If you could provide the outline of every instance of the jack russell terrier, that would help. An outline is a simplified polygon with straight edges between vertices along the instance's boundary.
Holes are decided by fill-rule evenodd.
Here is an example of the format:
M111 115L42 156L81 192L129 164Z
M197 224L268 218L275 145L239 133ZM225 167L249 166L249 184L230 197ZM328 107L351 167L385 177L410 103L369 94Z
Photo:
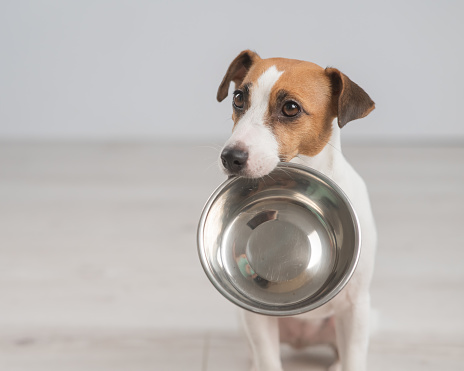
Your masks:
M262 59L254 51L244 50L232 61L218 89L217 98L220 103L227 97L230 83L235 82L235 91L232 98L234 128L221 153L219 163L226 174L254 178L266 176L275 168L279 161L292 161L316 169L334 180L344 191L351 201L359 217L362 233L362 249L357 269L346 287L333 299L319 308L297 316L287 317L272 317L241 310L241 318L252 351L252 371L282 371L279 346L280 341L297 348L320 344L329 344L336 349L338 359L329 370L365 371L368 346L370 301L369 288L373 271L376 246L376 230L365 183L342 155L340 144L340 129L350 121L364 117L374 109L374 103L363 89L335 68L323 68L310 62L279 58ZM331 125L336 117L339 125Z

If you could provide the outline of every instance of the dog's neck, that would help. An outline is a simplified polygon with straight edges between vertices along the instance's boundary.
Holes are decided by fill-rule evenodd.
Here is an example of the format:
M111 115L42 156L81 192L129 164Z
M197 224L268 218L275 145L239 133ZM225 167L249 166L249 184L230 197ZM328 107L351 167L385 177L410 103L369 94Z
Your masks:
M291 162L293 162L305 165L321 172L332 179L337 176L336 171L340 164L344 159L341 149L340 133L340 129L336 122L334 122L331 136L328 142L320 153L313 157L302 155L300 155Z

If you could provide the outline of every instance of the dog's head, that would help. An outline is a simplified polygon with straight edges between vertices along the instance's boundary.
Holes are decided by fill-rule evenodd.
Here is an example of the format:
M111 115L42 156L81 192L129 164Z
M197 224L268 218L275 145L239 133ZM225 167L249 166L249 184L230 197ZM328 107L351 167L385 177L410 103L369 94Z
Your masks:
M254 52L245 49L232 61L218 89L217 98L219 103L227 97L230 83L234 81L236 90L233 94L233 116L234 126L232 135L225 144L220 157L220 163L227 175L240 175L252 178L261 177L270 173L280 161L289 161L298 155L315 156L322 150L329 140L332 130L332 122L337 116L340 128L350 121L364 117L374 109L374 103L364 90L335 68L324 68L309 62L279 58L262 59Z

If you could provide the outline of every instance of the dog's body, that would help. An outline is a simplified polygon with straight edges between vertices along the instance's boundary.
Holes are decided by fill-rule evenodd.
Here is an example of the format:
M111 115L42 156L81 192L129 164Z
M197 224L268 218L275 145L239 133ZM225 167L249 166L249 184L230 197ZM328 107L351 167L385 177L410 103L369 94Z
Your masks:
M347 286L333 299L319 308L298 316L282 318L265 316L242 310L241 315L252 353L252 371L282 371L279 343L284 342L298 348L315 344L329 344L336 348L339 358L330 370L365 371L369 333L369 314L370 308L369 287L373 271L376 242L376 231L366 187L363 181L342 155L340 144L340 128L348 122L365 116L374 108L374 104L363 90L336 69L325 69L308 62L276 58L263 60L255 53L247 50L241 53L231 64L218 91L218 100L222 101L227 95L230 82L234 81L237 89L234 94L234 131L225 145L221 155L221 163L227 175L239 175L253 178L265 176L274 169L279 161L291 161L301 163L317 170L332 178L344 191L351 201L357 213L361 224L362 250L357 269ZM337 116L338 126L331 123Z

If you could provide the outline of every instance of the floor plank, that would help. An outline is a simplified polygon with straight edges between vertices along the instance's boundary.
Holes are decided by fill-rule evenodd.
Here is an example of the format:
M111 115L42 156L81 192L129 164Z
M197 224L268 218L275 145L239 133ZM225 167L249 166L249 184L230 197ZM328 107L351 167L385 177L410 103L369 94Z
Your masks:
M195 239L197 222L203 205L210 193L224 178L215 165L218 146L139 144L1 143L0 151L0 370L83 370L235 370L248 368L248 350L240 334L235 307L217 293L205 276L198 262ZM380 241L372 290L376 324L369 355L370 368L378 370L404 369L409 370L464 370L464 323L462 317L464 278L462 242L464 238L464 147L348 146L344 153L367 181L378 226ZM331 360L331 353L320 349L297 352L284 348L283 359L287 371L324 369Z

